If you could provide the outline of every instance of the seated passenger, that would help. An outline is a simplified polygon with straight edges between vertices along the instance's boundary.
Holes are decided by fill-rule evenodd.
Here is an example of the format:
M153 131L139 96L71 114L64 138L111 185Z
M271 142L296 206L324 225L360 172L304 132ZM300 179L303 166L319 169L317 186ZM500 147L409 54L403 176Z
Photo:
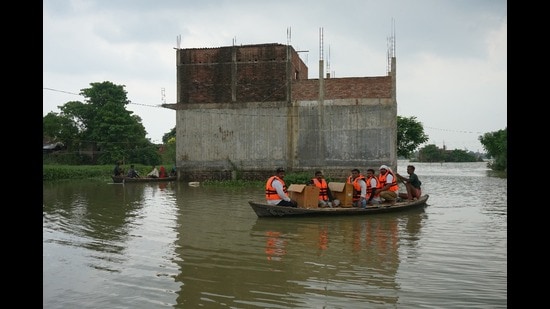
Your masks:
M130 168L128 172L127 177L134 178L140 178L140 176L136 170L135 169L133 163L130 167Z
M165 168L163 167L165 166L161 166L159 170L159 177L161 178L165 178L167 177Z
M159 172L157 168L153 164L153 170L147 174L147 177L152 178L158 178L159 176Z
M120 167L121 163L122 162L118 161L116 163L116 167L115 165L114 170L113 172L114 176L123 176L124 174L122 167L121 166Z
M319 194L318 208L319 207L323 208L328 207L332 208L333 206L336 207L340 205L340 201L337 199L335 199L321 171L315 171L315 178L311 179L308 183L310 185L314 185L320 189Z
M169 176L177 176L177 170L175 165L174 165L171 170Z

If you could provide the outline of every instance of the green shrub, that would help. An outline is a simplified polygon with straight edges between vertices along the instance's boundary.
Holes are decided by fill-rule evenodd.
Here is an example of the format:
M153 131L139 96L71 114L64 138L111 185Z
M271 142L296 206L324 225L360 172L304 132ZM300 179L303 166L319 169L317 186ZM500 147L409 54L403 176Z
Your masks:
M111 176L113 167L105 165L43 165L43 181L59 180L66 179L79 179L102 178L106 178Z

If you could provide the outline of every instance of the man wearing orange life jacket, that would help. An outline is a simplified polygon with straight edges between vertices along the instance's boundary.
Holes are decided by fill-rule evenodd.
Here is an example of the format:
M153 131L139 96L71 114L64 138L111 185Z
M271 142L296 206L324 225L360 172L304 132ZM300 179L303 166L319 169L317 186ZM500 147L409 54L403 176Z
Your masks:
M374 169L371 168L367 170L366 182L367 186L367 193L366 191L367 203L369 205L377 205L381 203L380 192L379 192L381 187L377 177L376 178Z
M353 207L357 207L366 208L366 202L367 204L366 195L367 186L366 184L365 177L361 174L359 169L352 169L352 175L348 177L347 182L352 184L354 189L353 190L352 203Z
M396 202L399 186L398 188L397 179L393 172L389 167L385 165L381 165L379 169L380 171L378 178L381 187L380 190L380 196L385 202L389 202L389 206L394 205Z
M327 207L331 207L335 206L336 207L340 205L340 201L334 198L326 180L325 180L321 171L315 171L315 177L307 184L312 184L316 186L320 189L318 206L322 208Z
M267 180L265 190L266 196L266 200L268 204L282 206L297 207L297 201L291 200L288 194L287 188L284 182L285 170L282 168L277 168L276 175L272 176Z

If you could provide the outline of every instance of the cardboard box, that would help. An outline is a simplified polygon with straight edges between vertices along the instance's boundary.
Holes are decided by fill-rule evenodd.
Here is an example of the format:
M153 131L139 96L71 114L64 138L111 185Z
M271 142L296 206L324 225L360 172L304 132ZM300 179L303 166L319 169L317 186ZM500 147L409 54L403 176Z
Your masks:
M298 207L303 208L318 208L318 202L320 190L318 187L310 185L296 184L292 184L287 189L289 193L290 198L297 201Z
M353 188L352 184L343 182L329 182L328 186L332 193L335 199L341 200L340 201L340 207L352 207L353 192Z

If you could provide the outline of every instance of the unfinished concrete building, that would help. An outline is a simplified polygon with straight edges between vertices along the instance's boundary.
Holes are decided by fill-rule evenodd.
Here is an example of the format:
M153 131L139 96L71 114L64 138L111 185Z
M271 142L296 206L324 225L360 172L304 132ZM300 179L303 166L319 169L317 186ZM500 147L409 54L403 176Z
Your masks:
M352 168L359 168L362 172L369 168L378 168L382 163L395 168L397 163L397 140L396 62L393 51L388 53L388 71L386 76L333 78L323 76L324 62L321 55L318 79L308 79L308 68L291 45L275 44L259 44L212 48L176 49L177 83L177 103L162 105L176 111L176 162L179 180L190 181L243 179L254 180L267 179L277 167L284 167L288 172L310 172L313 177L314 170L322 170L326 176L335 179L343 179L349 175Z

